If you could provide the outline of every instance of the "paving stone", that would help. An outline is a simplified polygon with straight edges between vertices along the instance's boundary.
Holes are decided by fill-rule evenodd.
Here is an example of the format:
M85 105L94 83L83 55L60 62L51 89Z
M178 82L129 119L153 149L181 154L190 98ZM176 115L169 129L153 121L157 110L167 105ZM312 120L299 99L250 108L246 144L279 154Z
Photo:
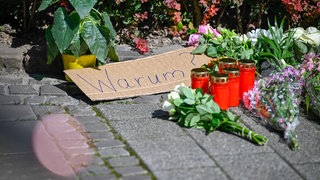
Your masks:
M292 151L285 142L280 143L279 140L276 142L272 139L270 146L285 159L292 164L296 164L315 163L320 162L320 148L314 148L314 146L318 146L320 143L320 132L315 132L306 130L305 131L298 133L298 138L300 147L297 151ZM284 138L282 137L277 137L280 138Z
M115 170L118 174L119 173L122 177L126 176L129 176L141 174L146 174L149 172L140 166L127 166L125 167L116 167Z
M127 142L129 145L148 167L152 171L165 170L172 169L205 167L210 166L208 167L216 166L215 162L210 158L206 152L201 149L190 137L186 136L174 136L172 137L166 137L155 139L134 140L128 140Z
M23 80L23 78L16 77L12 77L0 76L0 84L22 84Z
M113 140L102 141L94 142L94 145L99 149L110 148L121 147L125 147L125 144L118 140L112 139Z
M134 119L149 118L153 117L153 113L161 108L158 105L154 104L105 104L100 104L96 106L101 112L101 113L106 119L111 120L127 120Z
M103 174L101 175L88 175L80 176L80 179L83 180L118 180L118 179L115 175L111 174Z
M114 139L114 136L112 132L92 132L87 134L89 138L93 140L94 141L106 141Z
M47 99L47 97L43 96L30 96L32 97L27 97L24 99L24 103L27 104L34 105L38 105L45 104Z
M41 179L62 180L76 180L76 177L65 177L55 174L47 169L41 165L37 159L33 154L34 153L28 153L26 154L19 154L4 156L0 156L0 161L1 161L0 165L1 173L0 180L19 179Z
M37 121L5 121L7 122L0 121L0 144L2 144L0 147L0 157L3 155L11 154L15 154L32 153L33 151L32 145L33 139L33 130L37 123ZM2 109L0 106L0 110Z
M158 94L160 95L150 95L140 96L133 99L135 101L133 102L140 103L152 103L154 104L161 103L162 99L163 101L163 96L167 96L163 94Z
M222 155L228 155L244 153L253 153L270 152L274 152L274 150L268 146L267 145L263 146L260 146L253 143L249 140L245 139L234 134L222 132L223 131L214 131L207 135L204 131L197 129L188 129L187 131L195 140L198 144L200 146L208 152L211 156Z
M223 180L227 180L229 179L220 168L213 166L214 167L210 167L190 168L185 168L175 169L175 168L167 170L157 170L153 171L153 173L156 177L156 179L161 180L175 179L176 180L192 180L196 179L200 180L209 179Z
M122 177L120 178L123 180L150 180L153 178L149 175L145 174L140 174L138 175L133 175Z
M110 148L102 149L98 151L100 155L101 155L106 158L118 157L125 156L130 156L130 154L126 149L121 147L122 148Z
M38 95L38 93L32 86L28 85L11 85L7 88L9 88L9 92L10 94L14 94L18 95L19 94L24 95L22 94L29 95Z
M79 100L73 98L69 96L61 96L57 97L50 97L48 101L49 104L52 105L62 106L73 105L77 105L79 104Z
M99 121L99 122L94 123L90 123L82 124L82 126L85 132L101 132L110 131L110 127L108 126L104 123Z
M64 152L60 151L60 150L57 142L47 133L46 129L41 122L34 128L33 139L34 143L33 144L34 150L40 162L49 169L55 173L57 173L64 176L68 176L75 175L73 170L70 166L65 157L66 157Z
M18 96L12 96L0 95L0 104L13 104L11 105L16 104L21 104L22 102L20 97Z
M247 154L240 154L229 156L214 156L214 158L219 165L228 175L231 179L241 179L245 180L250 179L259 179L263 180L278 179L299 180L302 179L292 168L275 153L251 153Z
M105 166L97 166L93 165L95 166L90 166L86 168L87 170L88 171L96 175L103 174L110 174L111 172L111 170Z
M109 122L110 124L114 129L116 131L125 139L128 140L136 140L145 139L145 137L148 137L148 139L152 139L175 136L186 135L186 134L176 123L166 120L159 119L153 118L145 118L143 119L134 119L122 121L111 121Z
M35 114L39 117L40 117L50 114L57 114L66 113L66 112L63 107L59 106L45 105L41 105L43 106L32 106L32 108Z
M0 95L5 95L6 93L6 86L4 85L0 85Z
M66 106L67 109L69 113L73 115L74 116L96 116L96 112L94 111L90 105L85 104L82 104L78 105L70 105Z
M40 95L43 96L65 96L68 94L65 91L53 85L44 85L40 87Z
M32 109L31 106L27 105L0 105L0 121L7 121L26 120L36 120L37 118Z
M102 119L100 117L94 116L76 116L78 117L74 117L83 125L87 125L92 124L90 125L95 124L93 125L97 124L101 124L102 122L101 123Z
M318 163L309 163L298 165L294 165L294 166L302 175L305 179L312 180L316 180L320 179L320 162L316 162Z
M117 167L132 166L139 165L139 160L136 158L132 156L127 156L129 157L117 157L109 159L108 160L108 161L112 167Z

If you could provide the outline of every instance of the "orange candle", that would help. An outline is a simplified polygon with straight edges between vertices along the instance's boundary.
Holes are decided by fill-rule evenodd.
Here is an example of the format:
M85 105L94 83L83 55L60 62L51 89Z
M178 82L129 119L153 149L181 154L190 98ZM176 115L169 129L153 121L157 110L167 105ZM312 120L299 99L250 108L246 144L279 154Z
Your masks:
M240 85L240 73L239 68L225 68L223 72L229 75L229 107L235 107L239 105L239 95L240 89L239 91Z
M222 110L227 110L229 106L229 79L227 74L219 73L217 74L213 74L215 75L211 76L210 93L213 97L213 99L219 106Z
M255 62L252 60L244 59L239 61L240 77L240 91L239 96L240 94L240 99L244 98L243 97L243 93L253 89L254 85L255 77L255 70L256 72Z
M210 77L208 69L202 68L195 68L191 70L191 88L194 89L198 88L202 89L204 93L209 93L209 81Z
M235 68L237 65L237 61L235 59L231 58L221 58L223 59L219 60L219 66L218 64L219 73L222 73L224 68Z

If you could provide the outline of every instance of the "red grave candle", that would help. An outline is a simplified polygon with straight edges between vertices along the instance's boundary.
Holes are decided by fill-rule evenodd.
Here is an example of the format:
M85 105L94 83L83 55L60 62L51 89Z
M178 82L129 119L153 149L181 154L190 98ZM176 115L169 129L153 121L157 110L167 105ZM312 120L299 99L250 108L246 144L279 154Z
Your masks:
M212 96L213 94L213 99L219 106L222 110L227 110L229 105L229 79L227 74L219 73L218 73L211 76L210 93Z
M240 89L239 91L240 85L240 73L239 68L226 68L222 71L227 74L229 75L229 107L235 107L239 105L239 95Z
M191 70L191 88L193 89L200 88L202 89L204 93L209 93L208 88L209 90L209 78L210 80L209 70L204 68L195 68Z
M240 77L240 91L239 96L241 100L243 97L243 93L253 89L254 85L255 77L255 72L256 70L255 63L253 60L243 59L239 61Z
M237 61L235 59L231 58L221 58L223 59L219 60L219 66L218 64L219 73L223 73L223 69L228 68L235 68L237 65Z

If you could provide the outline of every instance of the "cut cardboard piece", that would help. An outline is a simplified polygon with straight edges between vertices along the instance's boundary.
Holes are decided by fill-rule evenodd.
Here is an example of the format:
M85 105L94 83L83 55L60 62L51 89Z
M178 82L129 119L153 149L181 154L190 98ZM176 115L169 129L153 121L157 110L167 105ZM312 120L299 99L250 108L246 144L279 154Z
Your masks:
M89 68L66 70L64 71L72 80L92 101L118 99L159 93L171 91L176 85L183 83L189 87L191 83L190 77L191 73L191 69L200 67L204 64L210 62L211 58L205 55L194 55L190 52L195 48L192 47L182 49L148 57L140 59L107 64L96 68Z

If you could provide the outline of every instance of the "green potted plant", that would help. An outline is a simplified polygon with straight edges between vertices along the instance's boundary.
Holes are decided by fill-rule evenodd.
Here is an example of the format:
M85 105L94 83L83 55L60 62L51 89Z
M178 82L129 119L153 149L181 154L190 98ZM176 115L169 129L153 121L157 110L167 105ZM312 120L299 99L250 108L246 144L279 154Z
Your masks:
M106 12L100 12L93 7L97 2L97 0L42 0L42 1L38 9L40 11L58 3L60 6L55 10L53 24L48 27L45 34L48 47L47 54L49 64L60 54L62 54L65 69L74 68L78 68L105 64L108 57L109 57L111 61L118 61L118 56L115 50L116 42L115 44L116 33L110 20L110 18ZM85 59L92 56L93 61Z

